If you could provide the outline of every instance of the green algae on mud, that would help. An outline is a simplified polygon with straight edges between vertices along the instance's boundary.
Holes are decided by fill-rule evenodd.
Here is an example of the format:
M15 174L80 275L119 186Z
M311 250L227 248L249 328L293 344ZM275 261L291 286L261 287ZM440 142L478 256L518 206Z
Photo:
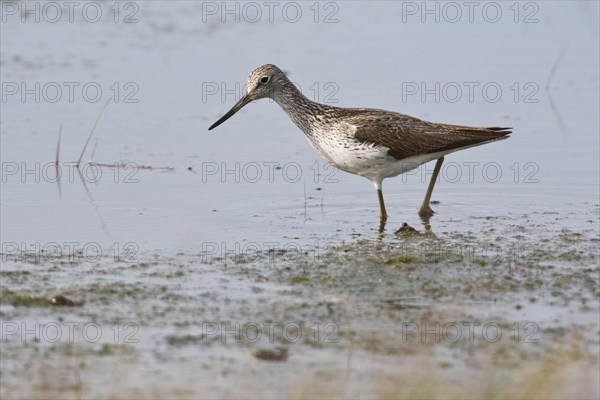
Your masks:
M209 382L214 374L233 373L253 379L266 379L265 372L248 364L253 357L266 365L276 360L290 370L281 376L280 396L292 387L304 388L305 379L327 394L331 389L326 382L306 373L316 360L335 377L356 373L373 378L384 393L404 393L407 388L396 386L395 381L427 374L432 364L441 368L441 380L481 376L480 365L490 387L481 388L483 395L492 389L504 393L494 382L501 376L531 375L542 381L535 368L598 369L596 354L598 347L598 243L594 232L535 229L508 223L482 235L459 232L358 240L333 246L302 251L278 249L210 258L207 254L181 252L172 258L149 253L136 263L117 262L109 258L93 263L77 257L67 264L10 259L2 266L2 322L29 323L41 313L49 324L78 323L75 334L91 323L100 328L104 336L98 343L80 338L74 344L85 363L80 372L89 379L81 390L91 396L104 393L101 380L84 373L98 358L118 361L133 371L147 369L142 365L162 365L155 371L164 374L167 367L180 372L183 364L191 367L203 359L201 370ZM3 346L19 363L34 359L40 351L56 363L65 352L54 351L65 344L44 341L43 329L35 342L26 341L25 351L16 351L23 343L9 336ZM48 307L55 293L66 293L69 298L86 300L81 307ZM166 392L203 393L203 389L172 377L172 388ZM363 393L347 382L341 384L346 397ZM125 392L136 393L144 389L121 382ZM398 366L399 358L417 366L409 370ZM438 398L444 393L431 386L426 393ZM48 384L48 379L40 377L32 390ZM514 393L529 393L525 382ZM377 366L365 363L369 356L377 358ZM585 386L584 393L593 393L592 385ZM208 393L221 393L218 384ZM422 393L418 386L412 386L414 393ZM384 364L387 374L378 374Z

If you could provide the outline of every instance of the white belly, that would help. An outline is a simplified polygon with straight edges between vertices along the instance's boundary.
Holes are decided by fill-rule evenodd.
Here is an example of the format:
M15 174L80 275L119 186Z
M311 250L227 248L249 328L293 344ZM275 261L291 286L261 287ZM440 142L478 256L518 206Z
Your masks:
M386 147L361 143L357 141L352 137L345 140L330 140L322 136L317 139L309 136L308 138L311 145L327 160L343 171L363 176L375 182L383 180L384 178L396 176L416 168L421 165L432 160L439 158L442 155L432 154L422 155L408 158L403 160L398 160L388 154L388 148Z

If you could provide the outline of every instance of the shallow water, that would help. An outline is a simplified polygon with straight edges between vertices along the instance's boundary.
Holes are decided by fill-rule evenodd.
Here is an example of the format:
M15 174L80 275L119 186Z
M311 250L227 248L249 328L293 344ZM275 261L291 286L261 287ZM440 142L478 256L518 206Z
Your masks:
M293 14L297 3L278 3L270 22L269 6L256 2L261 18L247 4L229 3L231 14L213 2L145 2L120 4L119 13L100 2L103 17L97 23L84 19L78 6L70 23L65 4L56 23L49 8L26 12L20 3L2 2L1 55L2 100L0 129L2 168L1 214L3 350L3 398L56 392L80 398L144 392L150 372L172 380L173 384L149 389L159 396L238 396L250 386L259 398L311 394L307 386L328 396L367 396L361 380L377 374L378 365L397 365L393 355L405 347L386 336L404 321L530 321L548 331L543 349L580 333L578 325L597 333L599 170L598 4L593 2L501 3L496 23L491 3L481 3L471 15L463 6L459 21L444 3L428 3L441 14L425 14L420 2L301 3L299 18ZM276 103L265 100L253 103L213 132L206 129L241 96L248 72L265 62L280 65L310 98L333 105L384 108L435 121L464 125L513 126L510 139L448 155L435 191L431 229L442 245L453 249L474 248L475 257L434 259L411 253L422 241L393 234L404 222L424 232L417 212L434 164L384 182L389 218L384 234L379 233L377 197L370 182L327 166ZM335 345L294 343L285 368L248 357L248 353L275 343L203 343L201 321L257 322L334 323L344 339ZM131 322L140 326L137 344L104 338L118 349L100 348L84 339L76 340L76 350L49 343L3 338L11 322L47 323L57 321L98 322L107 336L112 323ZM35 363L40 350L54 363L66 363L83 375L72 388L53 388L53 379L40 373L34 386L19 378L17 361ZM91 363L108 372L116 359L132 376L119 382L124 390L106 391L103 379L88 369ZM493 285L495 298L468 286L520 266L518 286ZM436 346L434 364L470 365L466 355L479 351L467 343L458 349ZM394 281L419 272L428 279L447 278L443 293ZM41 300L62 293L85 301L84 307L52 309ZM82 175L73 166L102 107L110 99L83 159ZM330 370L334 388L311 372L318 362ZM56 182L54 164L60 125L60 182ZM280 377L267 388L254 388L253 378ZM124 164L127 168L94 167L89 161L97 163ZM34 296L33 306L24 305L23 294ZM597 345L597 339L586 337L577 343ZM350 332L363 330L352 343ZM411 256L396 263L397 254ZM339 358L339 351L356 352Z

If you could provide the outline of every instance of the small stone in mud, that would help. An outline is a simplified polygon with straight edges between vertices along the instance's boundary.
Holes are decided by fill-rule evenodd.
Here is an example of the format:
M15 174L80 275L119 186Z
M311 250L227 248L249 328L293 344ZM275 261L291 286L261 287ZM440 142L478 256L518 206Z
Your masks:
M268 361L286 361L289 356L288 348L282 347L276 347L273 349L261 349L253 352L252 354L255 358Z
M396 231L395 230L395 234L419 234L419 231L409 225L405 222L404 222L400 228Z
M51 300L52 304L59 306L70 306L68 307L80 306L84 304L81 302L76 302L62 295L54 296Z
M260 293L264 292L264 289L256 286L251 286L250 288L253 293Z

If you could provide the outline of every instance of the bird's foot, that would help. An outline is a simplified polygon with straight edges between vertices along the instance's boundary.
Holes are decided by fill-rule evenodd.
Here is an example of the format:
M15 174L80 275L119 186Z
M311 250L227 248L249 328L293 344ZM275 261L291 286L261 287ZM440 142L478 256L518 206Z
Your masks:
M424 219L428 219L432 217L430 216L433 216L434 212L429 205L430 204L426 204L422 205L419 211L419 216Z
M381 234L385 230L385 226L387 221L387 214L381 214L380 217L379 231Z

